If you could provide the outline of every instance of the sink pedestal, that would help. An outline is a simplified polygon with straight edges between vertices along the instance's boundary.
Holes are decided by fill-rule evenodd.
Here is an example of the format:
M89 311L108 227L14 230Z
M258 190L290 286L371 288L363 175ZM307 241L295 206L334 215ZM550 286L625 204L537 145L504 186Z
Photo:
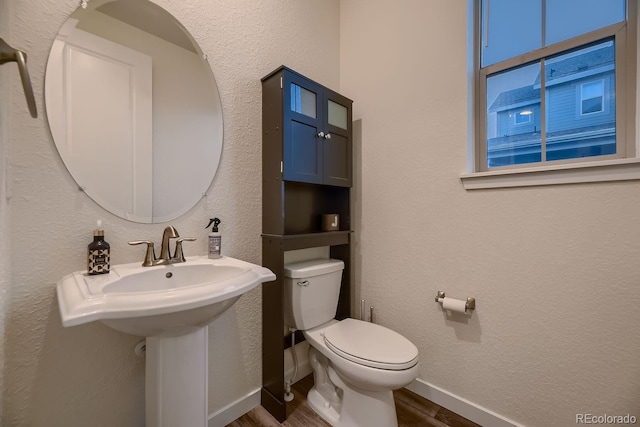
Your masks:
M208 327L204 326L188 334L166 337L146 337L145 405L146 421L146 427L206 427L208 420Z
M62 278L56 288L62 321L65 327L100 321L118 331L146 338L146 427L207 427L208 419L208 325L234 305L241 296L264 282L273 281L277 277L268 268L222 255L218 260L205 257L192 257L181 263L144 267L137 263L113 265L109 274L90 276L84 271L77 271Z

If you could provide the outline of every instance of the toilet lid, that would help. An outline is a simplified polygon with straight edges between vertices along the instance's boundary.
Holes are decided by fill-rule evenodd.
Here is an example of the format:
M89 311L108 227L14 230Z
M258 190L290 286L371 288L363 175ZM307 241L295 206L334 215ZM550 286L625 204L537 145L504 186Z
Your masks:
M324 334L324 341L331 350L342 357L359 364L380 369L395 370L402 370L412 368L418 362L418 349L414 344L401 335L387 328L376 324L348 318L325 329Z

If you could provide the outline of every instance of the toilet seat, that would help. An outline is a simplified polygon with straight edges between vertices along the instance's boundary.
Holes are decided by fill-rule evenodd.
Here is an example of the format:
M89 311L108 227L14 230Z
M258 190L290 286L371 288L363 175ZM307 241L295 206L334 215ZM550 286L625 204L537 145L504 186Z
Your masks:
M374 368L389 370L404 370L413 367L418 361L418 350L414 344L401 335L389 329L377 324L347 318L328 327L324 331L324 342L331 351L344 358L358 364Z

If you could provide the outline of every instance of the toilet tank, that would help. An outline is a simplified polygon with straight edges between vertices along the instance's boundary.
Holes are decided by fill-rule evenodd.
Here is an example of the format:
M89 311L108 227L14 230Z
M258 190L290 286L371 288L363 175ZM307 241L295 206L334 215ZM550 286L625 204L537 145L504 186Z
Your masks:
M313 259L315 260L303 261L284 265L285 277L285 321L288 326L301 330L307 330L322 324L334 318L337 310L342 274L344 267L344 261L332 259Z

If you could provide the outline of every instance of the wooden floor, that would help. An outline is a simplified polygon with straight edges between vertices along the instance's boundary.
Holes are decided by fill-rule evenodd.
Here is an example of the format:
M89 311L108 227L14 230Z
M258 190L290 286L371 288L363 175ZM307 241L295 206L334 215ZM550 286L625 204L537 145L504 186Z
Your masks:
M406 389L394 391L399 427L479 427L478 425ZM292 387L295 399L287 405L288 420L281 424L276 420L260 405L227 426L228 427L276 427L280 426L295 427L331 427L306 404L306 396L309 390L313 385L313 376L309 375L296 383Z

